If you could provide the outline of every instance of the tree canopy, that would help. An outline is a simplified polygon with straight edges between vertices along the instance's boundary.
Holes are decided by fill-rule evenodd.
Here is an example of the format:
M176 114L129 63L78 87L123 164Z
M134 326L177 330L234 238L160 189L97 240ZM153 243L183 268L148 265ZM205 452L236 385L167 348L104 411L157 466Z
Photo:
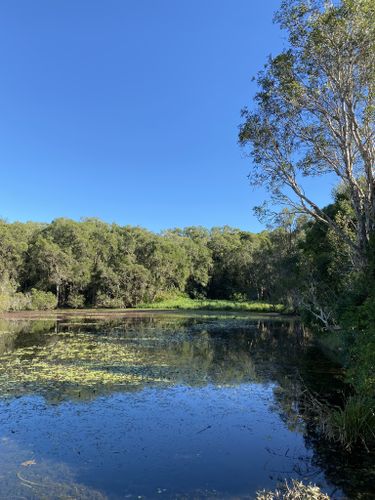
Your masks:
M0 282L7 283L6 290L12 289L14 294L29 294L33 290L55 294L59 307L133 307L143 302L151 302L170 296L185 294L193 298L246 299L266 298L270 300L275 297L265 276L260 273L257 260L260 249L269 245L267 237L228 227L208 229L197 227L167 230L159 234L137 227L108 224L96 219L86 219L80 222L61 218L47 224L0 222ZM17 299L13 308L18 308L22 305Z
M257 185L266 185L271 195L270 201L279 206L287 206L296 214L306 214L328 226L350 247L358 265L366 266L369 241L375 230L375 130L374 126L375 108L375 0L345 0L333 3L320 0L284 0L275 20L287 31L289 42L288 48L268 61L265 70L258 75L259 90L255 99L256 109L243 109L243 121L239 136L240 143L247 148L252 159L251 181ZM348 232L347 227L321 208L308 193L303 178L333 175L346 191L355 216L351 221L354 233L353 238Z

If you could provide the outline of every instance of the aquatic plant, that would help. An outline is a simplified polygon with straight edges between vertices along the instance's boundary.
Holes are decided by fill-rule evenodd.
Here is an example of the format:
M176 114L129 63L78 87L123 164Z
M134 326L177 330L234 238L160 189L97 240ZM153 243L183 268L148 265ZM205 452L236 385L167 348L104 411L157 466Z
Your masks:
M158 360L149 359L146 364L139 350L125 343L111 342L111 338L105 337L99 341L88 334L64 332L59 334L45 333L45 345L33 345L18 348L10 353L6 353L0 356L0 381L3 394L21 390L25 392L31 389L47 387L58 384L70 385L82 387L92 387L99 384L134 385L147 382L162 382L158 370L152 371L151 366L160 365L160 355Z
M375 442L375 413L373 405L373 401L360 395L356 395L349 397L342 408L336 408L326 413L326 422L324 426L326 435L333 440L338 442L348 450L352 449L356 444L360 443L366 448Z

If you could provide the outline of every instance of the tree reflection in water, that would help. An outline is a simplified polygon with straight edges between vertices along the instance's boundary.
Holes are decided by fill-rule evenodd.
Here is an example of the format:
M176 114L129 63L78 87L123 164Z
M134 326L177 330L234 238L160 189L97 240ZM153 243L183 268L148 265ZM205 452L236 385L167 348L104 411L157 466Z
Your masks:
M341 369L325 357L314 343L311 335L300 322L294 320L222 316L149 315L142 317L130 317L125 319L95 320L89 319L0 322L0 389L2 398L12 398L26 395L43 396L48 404L58 404L63 401L87 401L117 392L139 391L146 387L166 387L182 385L197 387L212 385L216 387L235 386L252 383L272 384L274 388L273 411L277 411L290 430L304 434L306 446L314 450L313 463L317 471L323 469L330 481L351 496L359 491L369 495L375 480L371 457L360 453L347 454L323 440L305 403L304 394L306 389L320 398L336 404L348 389L344 383ZM306 476L307 470L294 470L296 477L300 473ZM315 469L310 471L312 481Z

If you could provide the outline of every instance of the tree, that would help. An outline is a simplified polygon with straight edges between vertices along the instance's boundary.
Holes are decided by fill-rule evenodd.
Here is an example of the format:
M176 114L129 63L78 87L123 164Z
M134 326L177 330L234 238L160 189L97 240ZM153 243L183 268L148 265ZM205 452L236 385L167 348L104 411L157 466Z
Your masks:
M212 269L212 255L210 249L208 248L209 232L207 229L200 227L188 227L183 229L176 229L164 231L163 235L173 242L176 246L183 248L185 253L184 260L186 260L188 267L188 274L185 285L185 291L191 298L205 297L207 293L207 287L210 277L210 273Z
M256 290L256 286L252 278L253 260L254 252L258 242L255 235L226 226L212 229L208 245L212 253L213 265L209 287L209 297L219 299L231 299L239 296L249 298L255 298Z
M320 0L284 0L276 19L288 33L290 47L274 58L270 58L265 70L258 75L259 90L255 99L257 107L253 112L245 108L242 113L244 121L240 129L239 140L241 145L250 147L253 166L250 177L253 184L266 186L271 194L271 202L288 206L297 214L307 214L316 220L330 227L342 241L349 245L358 265L365 268L367 261L367 252L371 236L375 231L375 145L374 141L375 91L375 0L343 0L338 4ZM331 218L308 194L303 181L304 177L333 175L347 188L355 215L355 239L350 238L338 221Z
M72 276L72 260L59 246L41 233L30 247L27 265L27 273L29 277L29 283L39 289L43 289L47 291L53 289L56 293L58 305L62 305L64 301L65 288Z
M138 264L142 265L150 271L154 285L156 295L156 291L163 292L183 291L189 274L189 262L184 248L176 243L173 238L167 236L158 236L150 233L144 235L143 240L136 250Z
M137 264L130 264L128 265L123 265L118 271L120 286L122 300L125 307L136 307L141 302L149 299L149 294L151 286L151 276L149 271L144 266Z
M19 282L26 251L27 251L29 242L32 236L41 226L41 225L33 223L24 224L17 222L10 224L0 219L0 279L4 274L13 280Z

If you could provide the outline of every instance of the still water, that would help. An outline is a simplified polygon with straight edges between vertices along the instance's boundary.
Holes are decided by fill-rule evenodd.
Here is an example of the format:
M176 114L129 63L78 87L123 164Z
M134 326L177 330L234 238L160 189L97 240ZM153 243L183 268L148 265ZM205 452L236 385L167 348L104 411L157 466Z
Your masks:
M289 478L316 483L334 498L373 498L375 475L370 456L345 455L321 440L314 426L301 409L301 396L306 387L317 396L338 400L345 389L340 369L319 351L301 324L292 320L243 316L150 314L136 317L109 319L80 318L0 322L0 498L52 499L65 498L93 499L154 498L254 498L258 490L275 488L279 482Z

